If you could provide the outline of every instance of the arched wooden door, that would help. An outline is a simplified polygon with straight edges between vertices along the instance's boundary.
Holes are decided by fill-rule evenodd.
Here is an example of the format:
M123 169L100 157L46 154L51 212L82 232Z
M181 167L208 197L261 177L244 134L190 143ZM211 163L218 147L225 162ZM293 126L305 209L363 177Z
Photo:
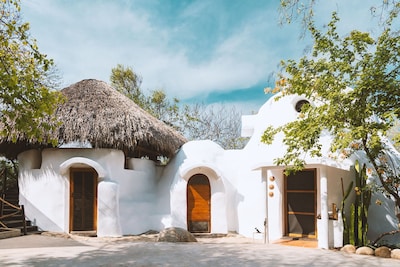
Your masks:
M97 225L96 226L97 218L97 172L93 169L71 169L70 186L70 231L96 231Z
M189 232L200 233L209 233L211 228L211 193L210 184L208 179L206 175L200 174L196 174L189 179L187 189L187 223Z

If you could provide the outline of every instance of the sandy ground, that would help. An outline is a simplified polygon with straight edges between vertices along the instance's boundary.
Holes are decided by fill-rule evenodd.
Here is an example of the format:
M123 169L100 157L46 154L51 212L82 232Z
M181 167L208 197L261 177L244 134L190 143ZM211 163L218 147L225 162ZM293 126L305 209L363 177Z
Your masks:
M373 257L342 253L337 251L279 245L275 244L264 244L259 240L255 240L238 236L234 236L214 238L199 238L197 243L174 243L154 242L156 235L131 236L119 238L103 238L59 235L51 234L32 235L0 240L0 266L7 266L197 266L327 266L400 266L400 260Z

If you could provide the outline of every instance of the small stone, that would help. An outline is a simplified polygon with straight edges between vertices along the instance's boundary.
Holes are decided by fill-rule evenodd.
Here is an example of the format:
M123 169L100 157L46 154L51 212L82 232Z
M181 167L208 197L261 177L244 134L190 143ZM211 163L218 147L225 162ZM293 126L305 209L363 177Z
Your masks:
M400 259L400 249L393 249L391 252L391 258L396 259Z
M161 231L158 236L157 241L158 242L197 242L196 238L188 231L182 228L174 227L170 227Z
M379 248L375 249L375 256L385 258L390 258L391 256L391 252L389 248L385 246L381 246L383 247L377 247Z
M342 247L340 251L348 253L354 253L356 252L356 248L355 246L350 244L346 244L346 245Z
M356 249L356 254L363 255L374 255L374 251L373 249L369 247L363 246L364 247L360 247Z

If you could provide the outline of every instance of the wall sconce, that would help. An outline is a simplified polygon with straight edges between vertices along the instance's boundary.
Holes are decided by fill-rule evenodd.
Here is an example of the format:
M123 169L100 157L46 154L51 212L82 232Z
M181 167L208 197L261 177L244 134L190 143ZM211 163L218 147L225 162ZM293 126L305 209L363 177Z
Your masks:
M270 190L273 190L274 189L274 185L272 184L270 184L269 187Z
M269 179L270 181L274 181L275 179L275 177L274 176L270 176Z

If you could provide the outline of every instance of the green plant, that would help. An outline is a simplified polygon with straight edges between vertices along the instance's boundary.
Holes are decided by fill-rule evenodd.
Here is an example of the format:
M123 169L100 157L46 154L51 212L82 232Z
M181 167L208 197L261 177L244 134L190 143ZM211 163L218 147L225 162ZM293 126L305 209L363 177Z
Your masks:
M349 239L349 243L356 246L362 246L368 243L367 235L368 229L368 211L371 200L372 191L371 190L367 183L368 178L366 165L364 164L360 170L360 165L358 161L356 161L354 166L356 173L355 177L356 183L354 188L355 194L355 198L354 202L350 206L350 214Z
M343 179L341 180L342 184L342 188L343 198L341 203L341 207L343 226L343 242L346 244L350 243L349 242L349 229L346 217L345 211L345 203L353 187L354 182L352 181L349 185L345 193L343 185Z
M355 198L354 202L350 206L349 223L343 214L344 233L344 242L347 243L358 246L362 246L368 244L367 234L368 230L368 211L371 200L372 191L370 187L367 183L367 179L368 179L366 166L365 163L360 170L360 165L358 161L355 162L355 185L354 189L355 193ZM344 209L344 205L347 198L353 186L353 182L351 182L343 198L342 203L342 212Z
M17 186L18 168L18 164L15 162L4 158L0 158L0 194L7 190L16 188Z

